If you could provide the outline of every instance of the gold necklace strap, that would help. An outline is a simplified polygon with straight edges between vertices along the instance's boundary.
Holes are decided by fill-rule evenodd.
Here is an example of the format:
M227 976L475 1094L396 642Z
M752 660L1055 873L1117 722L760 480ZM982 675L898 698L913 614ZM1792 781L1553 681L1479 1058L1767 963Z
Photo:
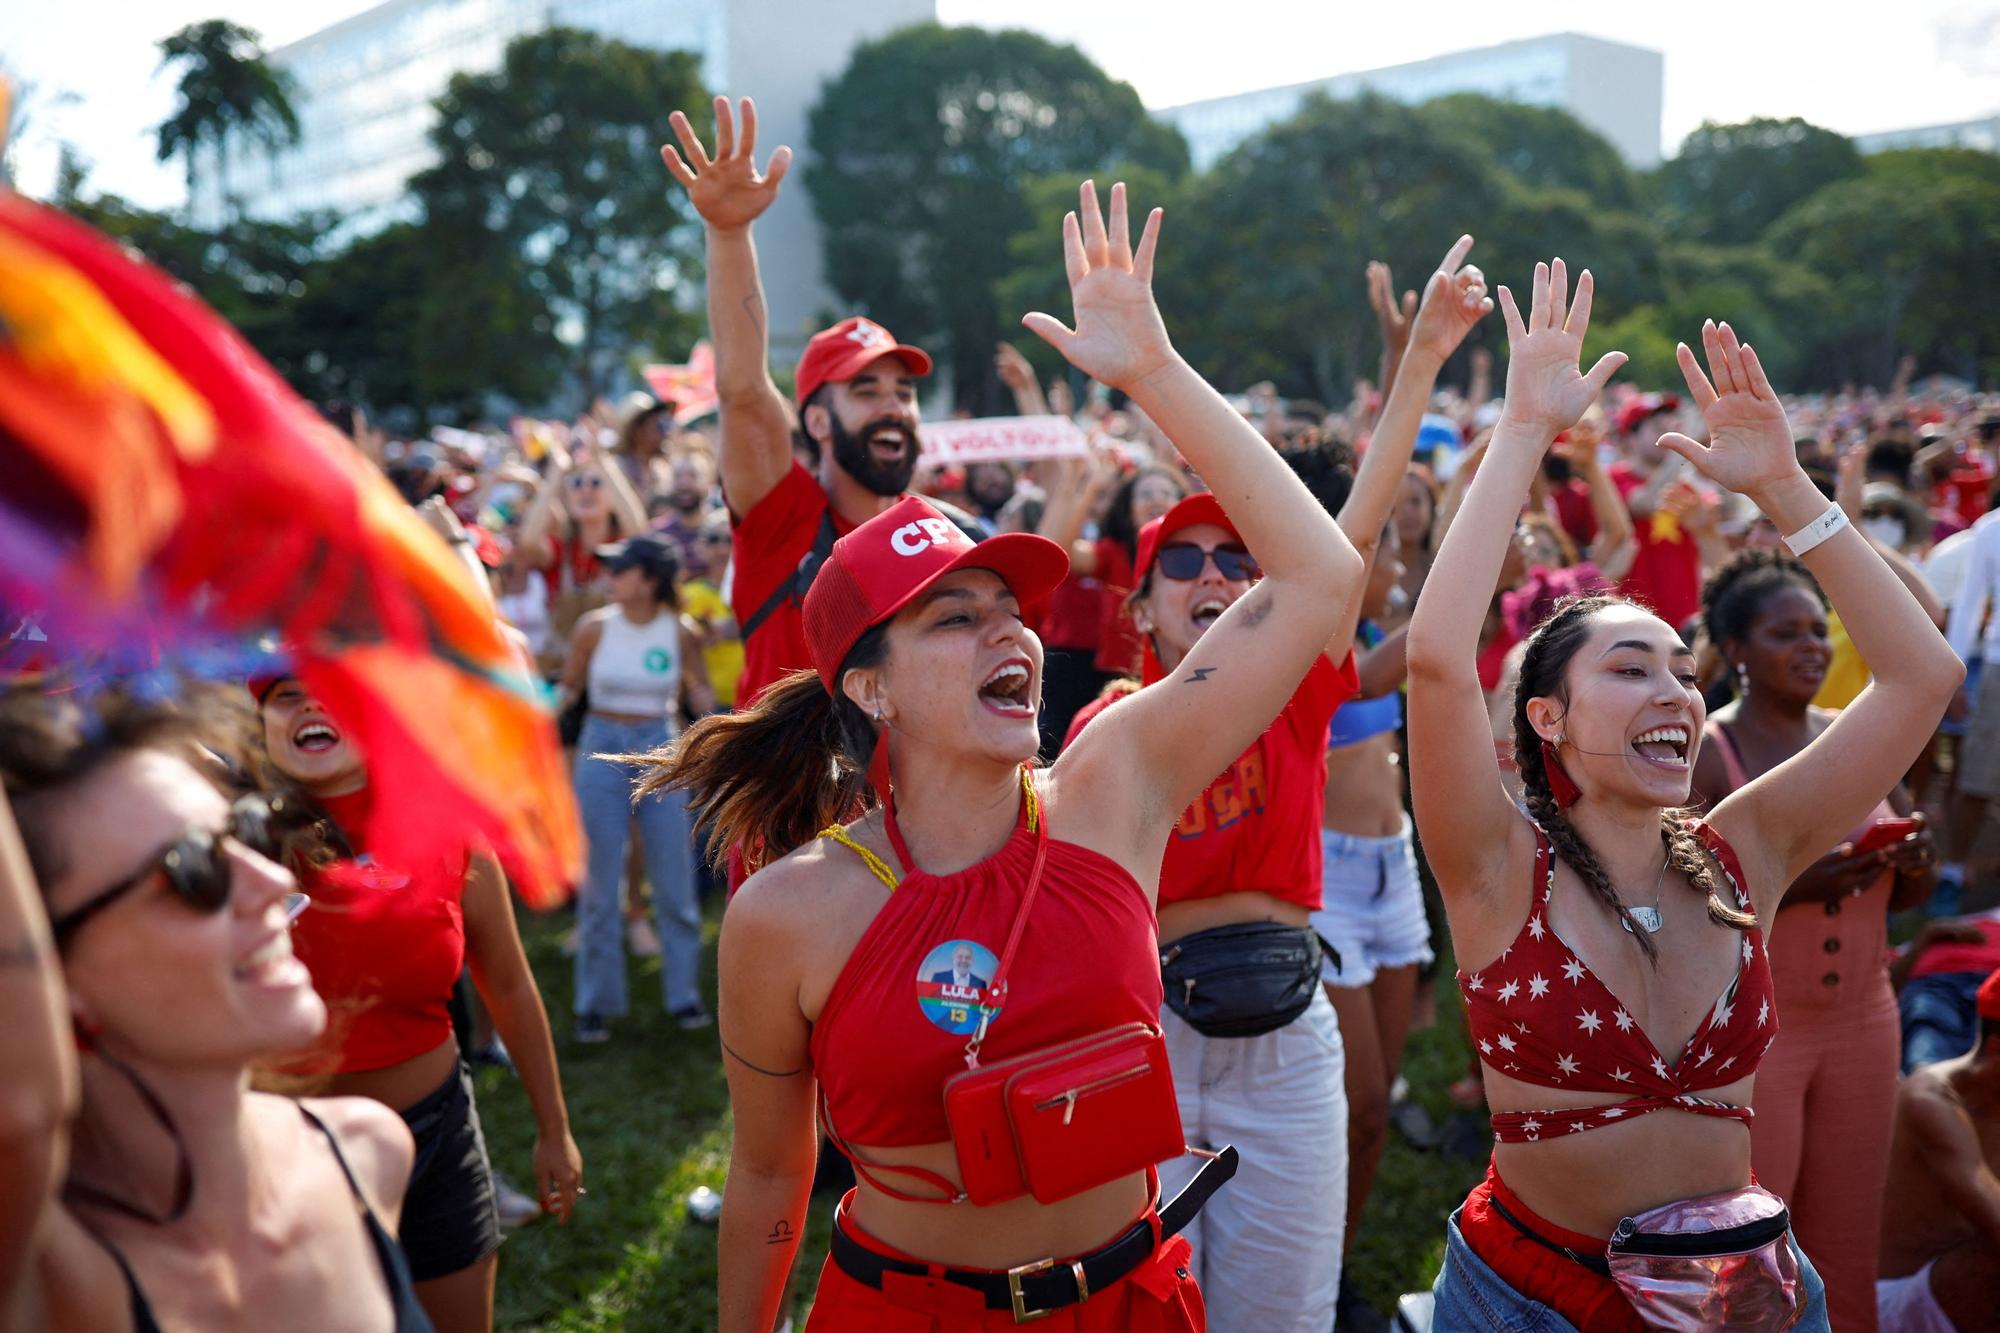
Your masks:
M1023 764L1020 773L1026 811L1026 824L1029 831L1034 832L1039 829L1040 807L1038 798L1033 782L1030 768Z
M819 836L831 839L846 847L859 856L869 870L893 893L900 883L892 870L880 857L851 837L842 826L833 825L822 831Z

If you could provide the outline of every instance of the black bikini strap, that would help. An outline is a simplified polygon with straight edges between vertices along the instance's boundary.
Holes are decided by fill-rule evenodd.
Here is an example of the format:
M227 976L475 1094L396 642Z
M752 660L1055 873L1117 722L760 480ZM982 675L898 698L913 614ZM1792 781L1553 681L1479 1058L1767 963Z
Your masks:
M134 1333L162 1333L155 1318L131 1267L121 1252L107 1240L86 1227L83 1232L97 1242L114 1261L128 1290Z
M303 1116L326 1137L332 1152L353 1194L371 1220L375 1217L372 1207L359 1185L358 1181L342 1151L336 1135L324 1122L301 1102L297 1104Z

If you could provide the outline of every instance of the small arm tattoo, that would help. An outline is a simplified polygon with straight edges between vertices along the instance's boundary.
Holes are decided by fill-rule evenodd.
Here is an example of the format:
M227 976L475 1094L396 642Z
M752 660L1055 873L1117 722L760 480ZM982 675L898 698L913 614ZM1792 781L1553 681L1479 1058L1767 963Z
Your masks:
M798 1239L798 1233L789 1220L779 1219L765 1239L766 1245L781 1245L793 1243Z
M1210 666L1206 667L1192 668L1189 683L1199 683L1204 681L1218 669L1217 667Z
M761 301L755 294L744 297L743 306L753 326L760 335L764 332L765 324Z
M776 1078L792 1077L805 1072L805 1066L789 1071L778 1071L762 1067L744 1057L723 1041L722 1048L727 1054L753 1072Z

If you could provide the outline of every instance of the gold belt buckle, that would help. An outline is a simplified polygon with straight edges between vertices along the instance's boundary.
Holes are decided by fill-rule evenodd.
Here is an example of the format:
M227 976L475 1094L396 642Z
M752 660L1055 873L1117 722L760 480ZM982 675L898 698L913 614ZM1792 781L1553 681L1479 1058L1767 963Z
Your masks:
M1030 1311L1026 1306L1020 1280L1023 1276L1054 1268L1054 1260L1048 1257L1040 1260L1007 1269L1007 1285L1012 1304L1013 1320L1018 1324L1035 1321L1055 1313L1053 1308Z

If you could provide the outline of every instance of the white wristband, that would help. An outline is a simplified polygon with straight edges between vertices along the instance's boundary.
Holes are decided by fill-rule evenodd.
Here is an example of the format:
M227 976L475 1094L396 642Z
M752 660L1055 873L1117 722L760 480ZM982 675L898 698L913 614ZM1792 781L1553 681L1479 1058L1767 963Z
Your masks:
M1783 538L1784 544L1794 557L1802 556L1850 524L1845 510L1837 503L1833 503L1825 512L1801 529Z

